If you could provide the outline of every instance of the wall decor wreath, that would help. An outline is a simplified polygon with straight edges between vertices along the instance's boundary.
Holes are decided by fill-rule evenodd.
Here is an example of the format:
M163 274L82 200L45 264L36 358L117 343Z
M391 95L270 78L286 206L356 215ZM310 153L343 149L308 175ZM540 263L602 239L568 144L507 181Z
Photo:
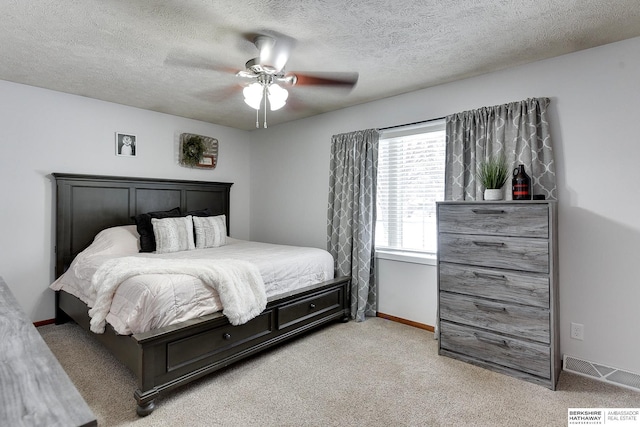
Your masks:
M214 138L188 133L184 133L180 135L180 141L179 160L180 164L186 167L197 168L205 168L210 169L215 167L217 163L218 145L218 140Z

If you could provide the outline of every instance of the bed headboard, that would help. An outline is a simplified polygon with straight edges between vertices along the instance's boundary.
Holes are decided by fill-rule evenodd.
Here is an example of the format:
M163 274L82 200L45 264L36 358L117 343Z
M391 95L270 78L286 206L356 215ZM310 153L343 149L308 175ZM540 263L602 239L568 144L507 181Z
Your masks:
M215 215L225 214L227 218L227 233L229 228L230 183L121 177L53 173L56 183L56 258L55 277L59 277L66 269L76 255L88 246L99 231L112 226L135 224L131 217L144 212L168 210L179 206L182 212L198 210L207 208Z

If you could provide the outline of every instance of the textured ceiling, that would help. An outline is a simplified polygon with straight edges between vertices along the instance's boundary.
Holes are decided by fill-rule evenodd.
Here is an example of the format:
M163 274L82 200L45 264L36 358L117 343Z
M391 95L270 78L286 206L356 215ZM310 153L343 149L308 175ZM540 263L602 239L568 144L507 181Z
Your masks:
M290 89L290 100L285 108L268 114L268 124L273 125L361 103L633 37L640 36L640 1L636 0L381 0L375 1L345 0L244 0L3 0L0 4L0 79L36 86L243 129L255 128L255 112L242 102L240 80L231 70L243 69L245 62L258 54L256 48L242 34L273 30L298 40L286 67L287 71L357 71L361 77L353 91L297 86Z

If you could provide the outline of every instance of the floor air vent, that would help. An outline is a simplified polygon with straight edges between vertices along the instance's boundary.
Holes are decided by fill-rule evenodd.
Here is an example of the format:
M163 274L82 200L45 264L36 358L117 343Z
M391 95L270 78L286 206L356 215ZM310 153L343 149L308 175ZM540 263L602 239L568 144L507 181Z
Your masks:
M563 365L563 369L570 372L589 377L602 381L638 391L640 391L640 375L622 370L587 361L570 356L564 354Z

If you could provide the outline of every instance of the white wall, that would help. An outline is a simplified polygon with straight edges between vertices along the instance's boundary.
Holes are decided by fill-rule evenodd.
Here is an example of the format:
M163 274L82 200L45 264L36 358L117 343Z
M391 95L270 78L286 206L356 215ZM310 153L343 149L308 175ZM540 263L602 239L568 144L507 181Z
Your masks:
M325 247L327 192L330 139L333 134L374 127L381 127L441 117L452 113L534 97L551 97L550 118L558 172L559 218L561 351L577 357L640 373L640 335L636 332L640 324L640 286L637 269L640 258L640 200L636 183L640 182L638 125L640 84L640 37L604 46L350 108L251 133L251 237L258 240ZM585 339L580 342L569 337L569 322L584 323ZM435 287L430 296L435 300ZM425 301L425 308L433 302Z
M231 193L231 236L249 238L249 174L249 136L248 132L177 117L8 82L0 81L0 194L2 205L0 212L0 272L23 308L34 322L54 318L54 293L47 288L54 278L54 243L55 197L54 184L50 174L54 172L233 182ZM177 164L177 137L184 131L218 138L219 142L219 165L213 170L199 170L184 168ZM137 134L137 156L133 158L115 156L115 131Z
M384 258L384 254L376 257L376 281L378 288L378 313L394 316L424 325L435 327L437 322L437 300L435 296L437 289L437 275L436 260L417 260L408 256L401 260L396 257L390 257L395 259Z

